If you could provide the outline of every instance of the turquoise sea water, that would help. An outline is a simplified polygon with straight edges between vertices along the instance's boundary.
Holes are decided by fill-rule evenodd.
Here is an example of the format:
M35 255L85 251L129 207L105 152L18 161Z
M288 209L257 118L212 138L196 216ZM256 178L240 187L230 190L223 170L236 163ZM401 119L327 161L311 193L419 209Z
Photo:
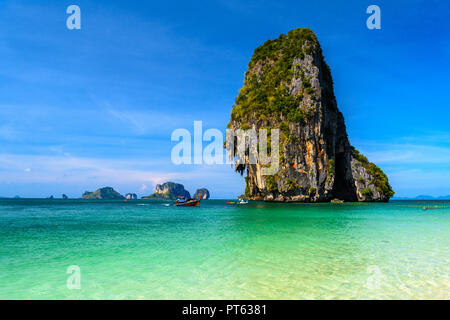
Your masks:
M166 202L135 201L130 202L67 200L14 200L0 199L0 299L383 299L450 299L450 209L423 210L423 205L437 203L413 201L395 201L384 204L271 204L252 202L248 205L231 205L219 200L204 201L199 208L177 208ZM72 265L80 266L81 274L81 289L69 290L66 284L68 277L67 268Z

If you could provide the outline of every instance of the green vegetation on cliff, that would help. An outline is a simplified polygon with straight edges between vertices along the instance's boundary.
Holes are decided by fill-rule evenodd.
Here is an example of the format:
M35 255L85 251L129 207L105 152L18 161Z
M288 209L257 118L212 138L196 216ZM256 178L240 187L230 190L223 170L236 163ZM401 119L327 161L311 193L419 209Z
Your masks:
M370 188L368 187L364 189L361 191L361 193L362 195L367 196L371 196L372 194L372 192Z
M255 50L249 65L249 70L246 74L243 88L239 92L232 110L231 119L243 123L252 120L258 120L275 119L280 121L282 117L292 122L303 123L311 114L311 110L299 108L306 94L314 103L315 95L311 83L311 79L305 75L298 64L294 64L294 61L305 59L305 55L310 55L314 52L321 52L320 46L314 33L309 29L296 29L291 31L286 35L280 35L276 40L269 40ZM293 77L301 79L302 89L295 96L291 94L289 86ZM329 67L323 61L326 80L332 85L331 75Z
M353 156L366 170L373 178L370 182L372 184L376 187L378 191L388 197L392 197L395 193L389 183L387 175L376 165L373 163L369 162L369 160L356 149L352 147ZM362 193L364 195L370 195L370 189L365 188Z
M245 74L244 83L234 103L228 128L235 130L255 128L257 136L261 129L267 130L267 152L270 157L274 156L271 146L274 130L279 128L278 171L267 177L262 169L270 166L265 163L251 164L247 156L244 163L235 163L235 171L241 174L247 173L245 193L250 199L263 199L267 201L293 201L312 202L329 201L336 198L346 201L388 201L393 192L386 175L379 168L350 147L344 119L337 106L330 69L325 61L318 41L314 33L309 29L295 29L273 40L269 40L255 50ZM237 156L237 150L234 144L230 155ZM255 150L260 151L259 141Z
M267 175L269 176L265 176L265 181L267 189L267 190L272 191L277 190L278 186L277 184L275 175Z

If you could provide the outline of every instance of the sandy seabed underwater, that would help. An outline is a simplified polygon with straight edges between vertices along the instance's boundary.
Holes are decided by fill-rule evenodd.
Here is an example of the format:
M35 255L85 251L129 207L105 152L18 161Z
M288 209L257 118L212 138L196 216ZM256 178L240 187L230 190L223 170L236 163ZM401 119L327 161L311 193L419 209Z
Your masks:
M424 205L437 205L433 202L413 201L393 201L389 203L303 204L272 204L252 201L247 205L227 204L225 200L202 201L200 208L178 208L168 201L104 201L0 199L0 299L450 299L450 209L423 210ZM80 290L70 290L67 285L69 266L79 266L81 275Z

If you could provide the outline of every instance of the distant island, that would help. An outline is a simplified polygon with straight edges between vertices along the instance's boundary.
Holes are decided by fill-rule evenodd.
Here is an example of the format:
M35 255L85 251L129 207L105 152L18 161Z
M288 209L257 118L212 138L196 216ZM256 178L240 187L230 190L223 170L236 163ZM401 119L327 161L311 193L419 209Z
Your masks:
M450 200L450 195L434 197L429 195L417 195L419 196L411 197L395 197L391 199L393 200Z
M95 200L93 199L100 200L121 200L126 198L116 191L111 187L105 187L99 189L94 192L91 192L87 191L82 195L82 199Z
M193 198L196 199L208 200L210 198L210 194L208 189L204 188L200 188L202 189L198 189L194 194Z
M156 185L154 193L141 199L166 199L175 200L179 197L191 198L190 193L184 187L184 185L172 182L168 182ZM203 189L198 189L194 195L194 198L198 198L200 197L203 199L209 199L210 195L209 191L205 188L201 188Z
M142 199L169 199L174 200L181 196L188 198L191 198L190 193L186 190L182 184L180 184L172 182L167 182L165 183L156 185L154 193L146 197L142 197Z

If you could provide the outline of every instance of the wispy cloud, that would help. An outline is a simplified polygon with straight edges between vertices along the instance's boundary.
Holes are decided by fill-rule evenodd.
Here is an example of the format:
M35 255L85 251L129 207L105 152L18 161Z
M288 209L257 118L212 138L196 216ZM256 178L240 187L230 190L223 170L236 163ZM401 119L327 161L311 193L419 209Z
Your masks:
M392 170L389 174L390 181L396 191L396 196L400 197L405 196L415 196L424 194L434 196L442 196L450 194L450 189L449 185L450 177L450 170L446 171L434 171L418 169L408 169L404 170Z
M179 117L171 116L166 113L152 111L142 112L138 112L130 110L128 111L121 111L109 108L107 110L109 114L120 121L124 125L128 126L135 134L140 135L144 135L153 132L157 131L166 130L170 128L175 128L177 124L180 125Z
M395 143L384 143L369 141L360 141L357 145L360 150L373 162L380 166L388 175L391 183L397 193L396 196L415 196L419 194L426 194L437 196L450 194L450 158L450 146L447 144L448 140L448 134L431 134L426 136L406 137L401 137L396 139Z
M368 157L373 161L382 164L450 164L450 147L442 147L426 145L402 144L376 144L377 151L370 151L366 152Z
M183 183L188 190L194 192L196 188L207 187L216 195L222 195L236 196L242 193L243 183L242 177L234 173L233 169L228 165L193 165L177 166L172 164L165 159L128 159L122 160L112 159L75 157L61 155L49 156L8 154L0 154L0 193L5 194L11 188L6 186L15 186L14 194L20 193L29 194L33 196L47 196L39 190L30 191L35 185L44 186L54 186L63 185L67 186L72 190L78 190L73 193L76 197L82 191L108 185L128 192L132 191L142 195L151 193L155 185L163 182L172 181Z
M148 161L118 160L91 158L84 158L65 156L44 156L28 155L0 154L0 181L7 182L22 182L33 183L38 182L42 183L57 182L63 181L67 183L74 182L79 182L94 181L100 184L106 182L146 184L145 183L155 184L168 179L174 179L180 177L180 173L161 170L147 169L138 169L152 166Z

